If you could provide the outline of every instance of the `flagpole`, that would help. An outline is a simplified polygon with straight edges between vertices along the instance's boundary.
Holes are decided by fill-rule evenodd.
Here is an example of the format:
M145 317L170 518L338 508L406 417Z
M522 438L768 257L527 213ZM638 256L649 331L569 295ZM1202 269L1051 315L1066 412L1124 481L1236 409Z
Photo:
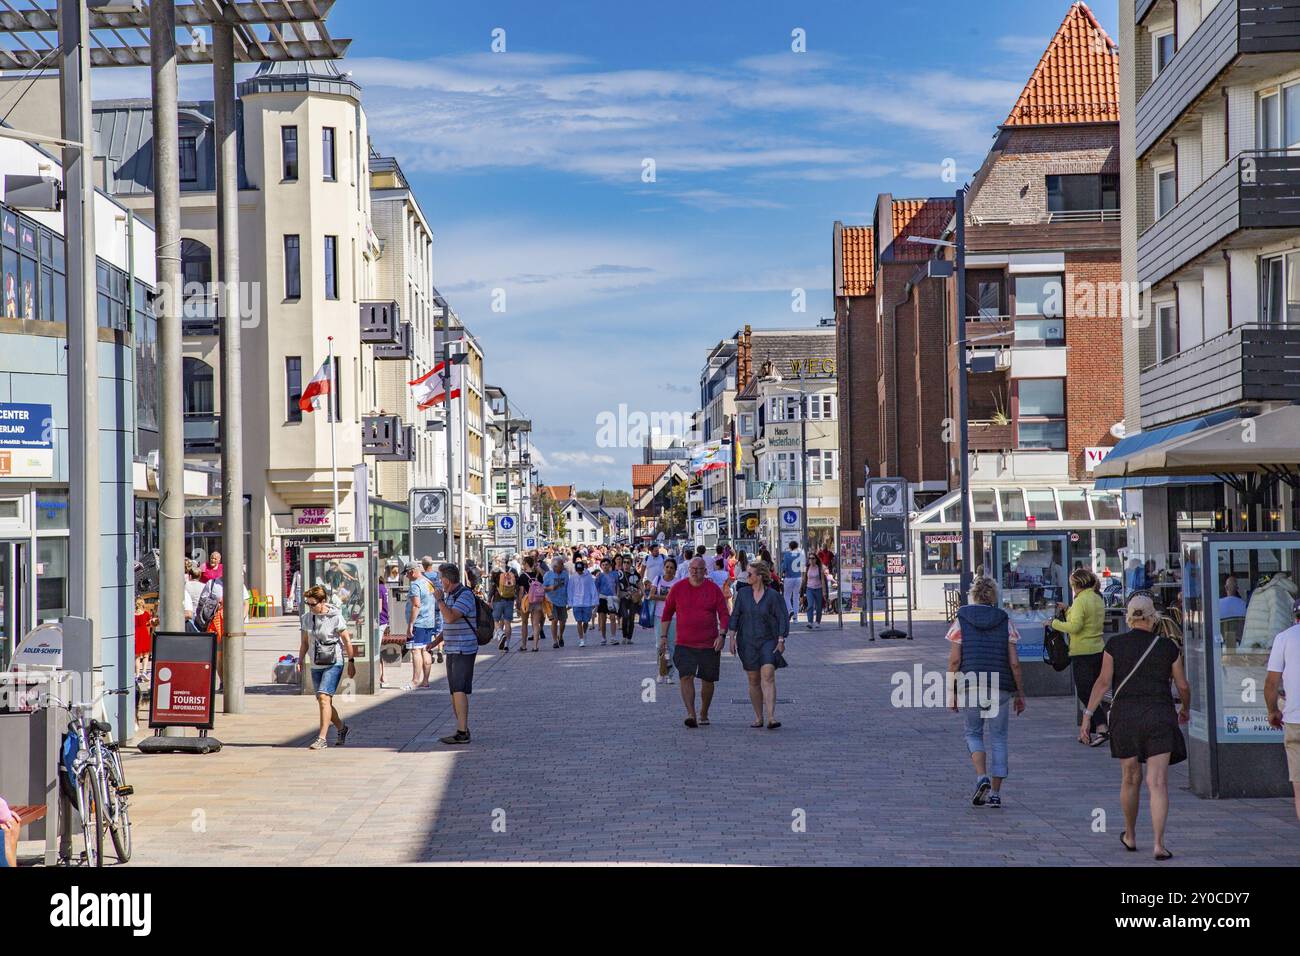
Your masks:
M328 356L327 360L331 385L327 403L330 426L331 471L333 494L333 532L335 541L340 540L339 533L339 489L336 456L336 438L335 433L336 427L335 402L342 400L337 394L338 385L332 348L333 336L328 336Z

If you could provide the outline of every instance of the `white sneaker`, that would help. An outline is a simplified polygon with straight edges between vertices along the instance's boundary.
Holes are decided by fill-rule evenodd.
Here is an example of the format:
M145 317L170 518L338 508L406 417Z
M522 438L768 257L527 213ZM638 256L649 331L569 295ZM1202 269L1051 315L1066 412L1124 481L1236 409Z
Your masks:
M580 639L579 642L579 647L585 647L585 639Z

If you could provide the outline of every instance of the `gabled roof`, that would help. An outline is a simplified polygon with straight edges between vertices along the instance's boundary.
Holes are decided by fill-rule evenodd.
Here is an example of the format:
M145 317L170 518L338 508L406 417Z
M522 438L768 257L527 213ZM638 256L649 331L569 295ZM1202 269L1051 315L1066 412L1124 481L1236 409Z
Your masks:
M875 290L874 244L873 229L869 226L845 226L836 222L836 254L834 283L836 294L844 296L870 296Z
M955 212L955 200L945 198L929 198L925 199L897 199L892 202L893 241L892 246L893 257L897 260L926 259L933 258L935 250L932 246L907 241L908 235L936 239L942 237Z
M686 484L690 484L690 476L679 462L674 461L663 467L663 472L643 492L636 501L636 510L641 511L645 510L668 483L674 479Z
M1118 48L1084 2L1075 2L1071 7L1004 124L1008 127L1101 123L1117 123L1119 119L1119 67Z
M560 510L567 510L571 507L575 508L580 511L593 525L600 526L600 517L586 504L581 499L575 498L570 498L559 503Z
M565 501L575 496L575 486L571 484L567 485L543 485L542 490L557 502Z
M632 464L632 484L634 488L642 488L651 486L668 467L667 463L656 463L652 464Z

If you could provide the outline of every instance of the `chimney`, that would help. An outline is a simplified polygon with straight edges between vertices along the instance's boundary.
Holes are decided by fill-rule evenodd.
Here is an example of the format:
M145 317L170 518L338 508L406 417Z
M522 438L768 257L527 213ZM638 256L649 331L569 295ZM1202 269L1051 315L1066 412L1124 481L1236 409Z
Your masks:
M751 326L747 324L738 338L737 353L737 364L738 368L737 389L742 391L748 383L750 376L751 352Z

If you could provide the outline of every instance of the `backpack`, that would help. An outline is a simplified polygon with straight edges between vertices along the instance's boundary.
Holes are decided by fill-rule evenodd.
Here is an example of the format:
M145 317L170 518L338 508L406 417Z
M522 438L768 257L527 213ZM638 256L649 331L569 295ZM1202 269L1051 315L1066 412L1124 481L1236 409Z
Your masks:
M504 600L513 600L516 593L516 577L512 571L506 570L499 575L496 589L498 598Z
M194 625L199 632L206 632L212 621L221 602L214 590L209 584L201 593L194 609L192 620Z
M528 592L528 600L530 604L539 604L543 603L546 597L546 593L545 588L539 576L533 576L530 582Z
M480 647L491 642L495 636L495 625L492 618L492 611L483 598L471 591L475 604L475 629L477 642Z
M1045 626L1044 645L1044 658L1052 666L1055 671L1063 671L1070 666L1069 644L1065 633L1054 629L1049 624Z

